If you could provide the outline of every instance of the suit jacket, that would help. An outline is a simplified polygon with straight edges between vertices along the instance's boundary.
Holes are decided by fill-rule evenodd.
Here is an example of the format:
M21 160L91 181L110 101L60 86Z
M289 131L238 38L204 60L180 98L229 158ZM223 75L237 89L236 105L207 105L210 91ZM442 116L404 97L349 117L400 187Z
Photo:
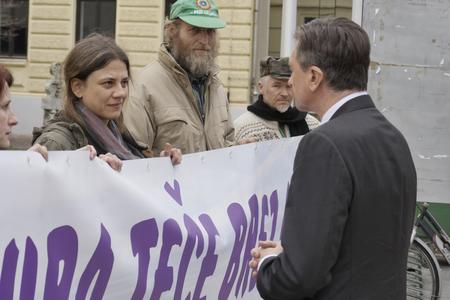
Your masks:
M264 261L258 273L257 286L261 296L265 299L325 299L340 300L371 299L406 300L406 263L410 236L414 218L416 195L416 174L409 148L403 136L375 107L370 97L366 95L355 98L344 104L329 121L304 136L299 145L294 164L294 168L285 209L281 238L284 253Z

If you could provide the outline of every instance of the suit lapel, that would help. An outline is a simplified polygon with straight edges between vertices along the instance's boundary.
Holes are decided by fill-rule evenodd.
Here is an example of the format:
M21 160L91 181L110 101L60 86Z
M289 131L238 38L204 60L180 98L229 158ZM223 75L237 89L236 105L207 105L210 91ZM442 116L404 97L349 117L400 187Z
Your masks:
M370 96L368 95L363 95L350 100L339 108L330 119L331 120L343 114L357 110L369 108L374 108L375 106Z

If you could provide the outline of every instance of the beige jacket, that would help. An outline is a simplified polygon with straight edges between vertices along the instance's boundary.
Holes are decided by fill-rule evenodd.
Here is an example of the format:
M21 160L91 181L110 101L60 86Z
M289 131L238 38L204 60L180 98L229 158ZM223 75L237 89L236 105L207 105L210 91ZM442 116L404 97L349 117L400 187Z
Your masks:
M140 146L149 148L158 154L163 148L165 143L170 143L175 147L179 147L184 154L226 147L234 144L234 130L229 108L226 90L215 74L208 79L205 103L205 124L202 123L200 111L187 74L176 62L163 44L158 55L158 59L145 67L130 88L130 98L124 108L124 117L125 125Z

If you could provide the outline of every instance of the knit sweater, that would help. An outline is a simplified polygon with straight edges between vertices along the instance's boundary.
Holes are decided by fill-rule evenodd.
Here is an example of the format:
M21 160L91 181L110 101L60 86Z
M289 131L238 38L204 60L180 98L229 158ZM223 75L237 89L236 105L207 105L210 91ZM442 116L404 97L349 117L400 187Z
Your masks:
M280 127L278 121L268 121L263 119L251 112L247 111L237 118L234 122L236 144L243 140L251 138L257 141L263 141L275 139L279 139L285 137L290 137L289 131L287 126ZM314 117L308 114L307 114L305 118L309 128L311 130L319 126L319 121Z

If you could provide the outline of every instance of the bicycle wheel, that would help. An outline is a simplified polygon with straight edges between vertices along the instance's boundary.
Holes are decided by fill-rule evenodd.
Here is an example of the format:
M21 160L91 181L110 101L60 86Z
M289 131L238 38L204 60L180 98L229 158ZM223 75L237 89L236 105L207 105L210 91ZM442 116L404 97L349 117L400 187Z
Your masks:
M417 299L428 300L439 299L440 291L440 268L435 256L428 246L423 241L418 238L415 238L411 246L408 254L407 277L407 299L410 300Z

